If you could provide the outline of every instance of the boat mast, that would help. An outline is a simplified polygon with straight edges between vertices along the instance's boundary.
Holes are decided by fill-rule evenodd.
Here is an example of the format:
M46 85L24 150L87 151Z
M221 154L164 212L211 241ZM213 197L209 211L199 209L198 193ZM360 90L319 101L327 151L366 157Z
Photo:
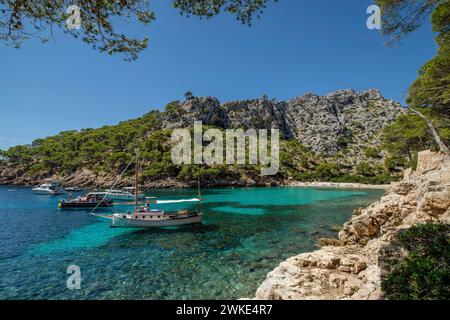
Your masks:
M139 199L138 195L139 171L139 156L137 152L136 159L136 164L135 181L135 211L136 213L139 209Z

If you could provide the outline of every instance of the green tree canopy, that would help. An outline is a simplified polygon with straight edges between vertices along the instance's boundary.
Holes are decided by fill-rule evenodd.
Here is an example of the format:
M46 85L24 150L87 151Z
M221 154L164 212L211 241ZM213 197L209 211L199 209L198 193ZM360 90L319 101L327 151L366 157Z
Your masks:
M425 64L419 71L419 76L415 81L410 88L407 102L414 107L432 107L436 113L443 115L450 118L450 0L440 4L433 13L432 18L433 31L438 33L436 40L438 47L438 51L436 56Z
M385 128L382 135L382 145L383 149L387 150L393 158L389 158L389 162L393 159L407 159L411 162L413 161L416 153L422 150L429 149L439 149L425 121L419 116L415 114L406 114L398 117L398 119L393 123ZM418 110L432 120L444 142L449 143L450 141L450 120L446 118L434 115L432 111L424 108Z
M375 2L379 5L382 10L382 27L381 32L390 38L389 43L394 43L409 33L414 31L420 27L424 20L426 18L436 9L439 4L443 4L449 0L376 0Z
M436 41L438 45L438 51L436 56L422 67L419 71L419 76L410 88L407 99L408 104L412 107L431 107L435 113L448 117L450 117L450 8L450 0L377 0L376 2L382 9L382 33L390 39L389 43L396 42L407 34L417 29L423 23L424 19L431 15L431 20L433 31L437 33Z
M111 54L122 53L126 60L136 60L140 52L148 46L148 38L139 39L116 30L117 22L125 20L124 25L131 20L146 25L155 20L155 15L150 5L152 1L146 0L55 0L51 1L33 0L0 0L0 40L17 47L24 41L32 37L38 38L45 43L52 35L53 26L62 28L64 32L81 39L99 51ZM252 17L260 14L270 0L172 0L173 7L183 15L190 16L196 16L210 18L222 12L227 12L235 16L240 22L251 25ZM65 13L69 6L75 4L80 8L82 23L81 29L66 29L66 20L73 13Z

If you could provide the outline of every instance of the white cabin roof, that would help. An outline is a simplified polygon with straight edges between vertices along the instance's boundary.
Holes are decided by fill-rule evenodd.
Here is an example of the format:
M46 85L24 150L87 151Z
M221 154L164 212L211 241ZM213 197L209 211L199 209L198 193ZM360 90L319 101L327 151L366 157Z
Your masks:
M168 204L177 203L194 202L199 202L201 201L197 198L193 198L191 199L173 200L156 200L156 204Z

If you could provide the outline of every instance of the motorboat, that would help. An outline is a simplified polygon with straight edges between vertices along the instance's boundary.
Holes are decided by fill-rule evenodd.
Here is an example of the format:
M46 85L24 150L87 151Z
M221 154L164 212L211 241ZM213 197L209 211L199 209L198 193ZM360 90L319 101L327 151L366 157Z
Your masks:
M109 207L113 205L113 201L107 197L102 193L91 192L84 196L80 196L73 199L62 200L58 204L58 208L63 209L74 208L72 209L95 208L100 208Z
M39 186L32 189L32 190L34 194L45 195L60 195L65 193L65 190L61 187L60 183L57 182L50 179L46 179L43 184Z
M110 199L116 202L119 201L133 201L135 198L135 188L133 187L125 187L127 188L123 188L120 190L115 189L111 189L105 190L105 191ZM142 192L138 192L138 196L140 200L141 200L145 198L145 194Z

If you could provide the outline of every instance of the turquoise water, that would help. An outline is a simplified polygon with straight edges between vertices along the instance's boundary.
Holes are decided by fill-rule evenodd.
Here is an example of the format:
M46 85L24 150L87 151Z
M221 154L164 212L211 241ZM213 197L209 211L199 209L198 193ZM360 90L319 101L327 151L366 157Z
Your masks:
M57 209L58 198L31 194L31 188L0 186L0 299L233 299L253 296L258 286L265 278L267 273L288 257L314 249L319 237L336 235L331 226L345 222L354 209L380 197L383 192L378 190L349 190L298 188L271 188L215 189L203 190L202 211L204 215L204 223L199 225L162 229L141 230L108 228L108 222L92 216L86 211L61 211ZM67 290L67 267L72 264L80 266L82 281L80 290ZM147 194L163 199L196 197L196 190L180 190L176 191L158 190Z

